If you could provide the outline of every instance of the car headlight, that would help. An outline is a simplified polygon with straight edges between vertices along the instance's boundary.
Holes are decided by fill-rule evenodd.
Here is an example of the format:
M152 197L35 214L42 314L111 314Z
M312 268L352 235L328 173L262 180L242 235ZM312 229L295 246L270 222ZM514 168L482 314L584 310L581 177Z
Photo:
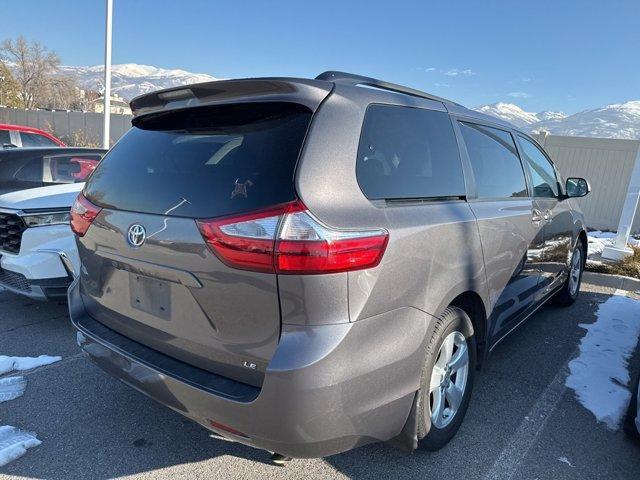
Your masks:
M58 211L56 212L47 212L30 215L24 215L22 218L27 227L33 227L49 225L65 224L69 224L70 218L70 211Z

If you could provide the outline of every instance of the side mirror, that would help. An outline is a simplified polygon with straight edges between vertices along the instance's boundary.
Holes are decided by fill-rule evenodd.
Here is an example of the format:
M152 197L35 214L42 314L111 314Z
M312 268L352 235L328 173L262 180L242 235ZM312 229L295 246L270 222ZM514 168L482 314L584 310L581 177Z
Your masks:
M587 180L583 178L567 178L566 183L566 196L575 198L579 197L583 197L587 195L590 191L590 186Z

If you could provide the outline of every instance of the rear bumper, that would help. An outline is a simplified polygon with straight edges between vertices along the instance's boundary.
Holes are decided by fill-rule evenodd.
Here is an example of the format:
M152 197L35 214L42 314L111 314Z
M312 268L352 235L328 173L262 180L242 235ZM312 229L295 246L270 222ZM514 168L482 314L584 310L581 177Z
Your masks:
M278 348L269 365L261 388L249 386L190 366L136 343L96 322L86 314L79 292L79 285L76 281L69 290L70 315L77 332L78 343L98 366L137 390L223 436L248 445L294 457L323 457L375 441L386 441L398 435L406 422L419 381L425 335L430 323L423 313L413 309L403 309L354 323L308 327L284 325Z

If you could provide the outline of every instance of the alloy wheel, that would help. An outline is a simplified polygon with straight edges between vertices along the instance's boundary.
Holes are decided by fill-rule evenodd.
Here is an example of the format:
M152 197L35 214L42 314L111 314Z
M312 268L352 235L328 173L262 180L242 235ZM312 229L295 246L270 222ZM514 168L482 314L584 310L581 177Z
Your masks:
M569 292L572 297L576 294L579 284L581 274L582 266L581 251L580 249L576 249L572 258L570 269L569 280Z
M441 346L433 368L430 381L429 398L431 423L437 428L442 429L450 424L462 404L467 384L469 365L469 350L465 336L461 332L455 331L447 336Z

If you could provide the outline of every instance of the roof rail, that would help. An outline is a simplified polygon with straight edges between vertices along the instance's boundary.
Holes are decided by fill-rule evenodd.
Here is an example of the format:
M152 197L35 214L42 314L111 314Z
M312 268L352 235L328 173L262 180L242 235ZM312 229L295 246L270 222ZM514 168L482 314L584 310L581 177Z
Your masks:
M317 80L336 81L353 85L362 85L409 95L450 104L457 104L450 100L440 97L415 89L373 78L339 71L325 71L316 77Z

